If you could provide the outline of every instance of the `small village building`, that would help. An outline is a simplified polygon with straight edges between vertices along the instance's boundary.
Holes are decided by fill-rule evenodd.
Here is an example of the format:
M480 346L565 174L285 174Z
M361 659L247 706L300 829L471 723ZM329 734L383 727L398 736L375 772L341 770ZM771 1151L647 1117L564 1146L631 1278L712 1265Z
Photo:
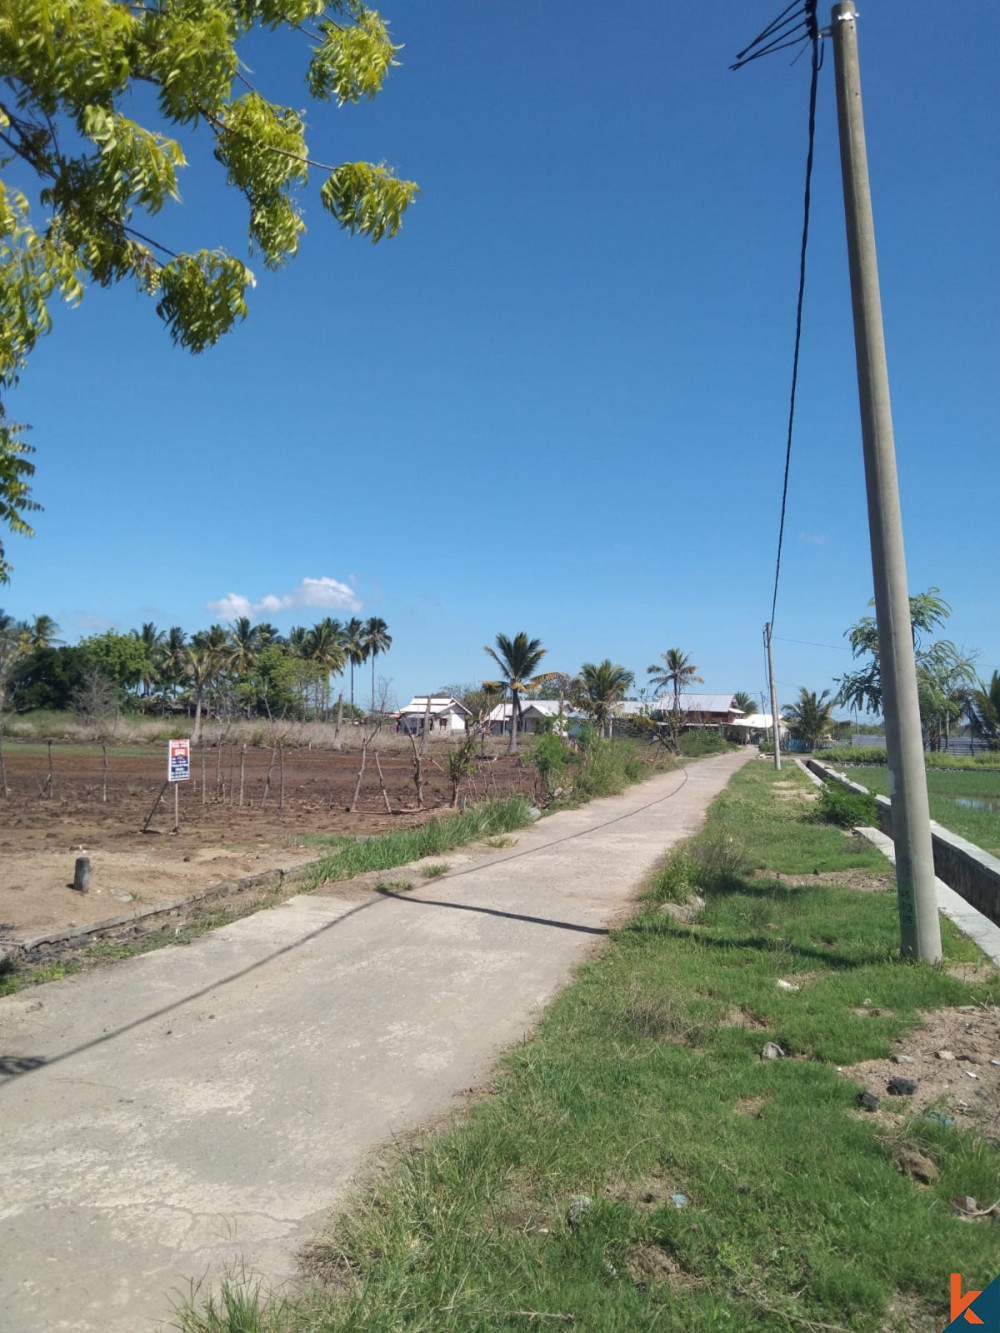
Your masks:
M740 733L745 741L756 743L768 737L773 725L773 719L772 714L755 713L743 715L730 725L736 733ZM789 730L783 719L779 718L779 740L783 746Z
M586 717L584 713L571 707L564 701L519 699L518 734L532 734L544 728L546 722L551 722L554 728L564 734L575 735ZM497 735L509 734L511 729L512 703L507 700L493 708L486 719L490 734Z
M731 725L744 716L743 711L736 707L734 695L681 693L676 696L669 694L661 695L652 706L652 717L667 722L671 721L675 706L684 729L711 727L717 728Z
M452 696L416 696L398 714L398 731L417 735L422 733L426 722L428 735L465 735L468 719L471 715L470 711Z

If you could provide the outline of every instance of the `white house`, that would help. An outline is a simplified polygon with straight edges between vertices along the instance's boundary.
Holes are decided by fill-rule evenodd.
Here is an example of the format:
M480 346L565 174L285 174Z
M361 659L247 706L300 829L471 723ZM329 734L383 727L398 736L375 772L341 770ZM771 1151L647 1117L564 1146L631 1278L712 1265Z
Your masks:
M426 718L428 734L451 735L465 733L470 711L455 698L448 696L415 696L407 706L399 711L399 731L419 734L423 731Z
M519 699L519 733L531 734L539 730L539 723L544 719L550 719L558 729L561 710L561 730L567 734L575 734L586 715L570 706L564 701L560 707L560 701ZM511 733L512 702L508 700L494 707L488 715L487 722L491 734L498 735Z

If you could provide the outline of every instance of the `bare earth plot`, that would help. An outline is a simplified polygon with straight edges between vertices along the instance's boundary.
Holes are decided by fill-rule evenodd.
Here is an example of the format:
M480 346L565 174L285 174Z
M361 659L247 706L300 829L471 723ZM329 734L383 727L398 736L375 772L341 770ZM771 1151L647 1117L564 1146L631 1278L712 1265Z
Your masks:
M195 751L191 782L180 785L180 832L174 833L172 790L165 793L144 835L140 831L163 785L166 747L109 754L107 779L99 748L53 746L51 795L46 747L5 745L5 760L10 796L0 799L0 939L24 940L103 920L316 857L317 852L299 844L303 834L371 834L418 825L450 804L451 786L431 750L425 761L425 812L416 811L411 762L402 751L380 757L393 814L386 813L371 759L355 814L348 813L360 765L358 753L290 748L282 757L284 796L280 768L270 748L226 746L207 751L203 789L200 753ZM534 796L535 768L503 755L483 761L462 788L472 800L519 791ZM92 861L91 892L85 896L71 889L76 857L86 852Z
M171 1317L170 1292L242 1255L272 1279L294 1275L296 1250L314 1233L373 1148L452 1107L455 1096L479 1081L500 1049L517 1039L627 904L637 884L667 847L696 830L708 804L748 756L726 754L653 779L623 795L554 816L518 835L516 847L488 857L452 854L450 875L393 897L340 891L302 896L206 935L186 948L173 947L0 1000L0 1109L5 1167L0 1180L0 1326L12 1333L137 1333Z

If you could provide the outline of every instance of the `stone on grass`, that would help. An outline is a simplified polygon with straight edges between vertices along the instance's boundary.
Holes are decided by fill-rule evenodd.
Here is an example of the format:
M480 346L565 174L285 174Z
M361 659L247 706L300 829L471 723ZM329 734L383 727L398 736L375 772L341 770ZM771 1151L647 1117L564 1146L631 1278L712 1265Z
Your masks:
M785 1051L777 1043L771 1042L767 1042L764 1046L761 1052L761 1058L765 1060L775 1060L785 1057Z
M571 1197L567 1211L567 1222L571 1229L575 1228L581 1221L585 1213L593 1207L593 1200L588 1196L581 1195Z
M880 1102L879 1097L867 1091L861 1091L856 1098L856 1104L859 1108L871 1112L878 1111Z

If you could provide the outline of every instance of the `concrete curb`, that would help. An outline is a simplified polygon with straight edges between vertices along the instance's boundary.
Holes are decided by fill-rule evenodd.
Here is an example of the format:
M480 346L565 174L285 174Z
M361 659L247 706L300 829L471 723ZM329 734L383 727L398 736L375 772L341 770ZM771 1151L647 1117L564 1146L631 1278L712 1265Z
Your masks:
M979 911L941 879L936 877L935 882L937 893L938 908L996 964L1000 967L1000 927ZM822 771L828 772L833 779L853 790L868 795L868 790L814 760L810 761L796 760L797 764L816 786L822 787L825 781L810 766L810 762ZM857 830L895 865L895 851L892 837L878 829L860 826ZM991 857L932 822L934 834L947 833L964 847L994 861ZM875 798L883 802L887 798Z
M159 918L167 918L185 909L194 909L259 888L280 887L286 879L295 879L320 864L320 859L305 862L218 884L201 893L176 898L99 921L28 939L9 939L4 941L0 957L17 962L42 960L55 954L62 955L76 948L83 948L108 936L114 936L132 928L132 933L147 933L139 928L148 924L150 930Z
M939 911L945 915L989 957L993 963L1000 967L1000 928L982 914L940 879L935 878ZM860 827L857 831L874 845L891 861L895 863L894 845L891 838L880 830L868 827Z

